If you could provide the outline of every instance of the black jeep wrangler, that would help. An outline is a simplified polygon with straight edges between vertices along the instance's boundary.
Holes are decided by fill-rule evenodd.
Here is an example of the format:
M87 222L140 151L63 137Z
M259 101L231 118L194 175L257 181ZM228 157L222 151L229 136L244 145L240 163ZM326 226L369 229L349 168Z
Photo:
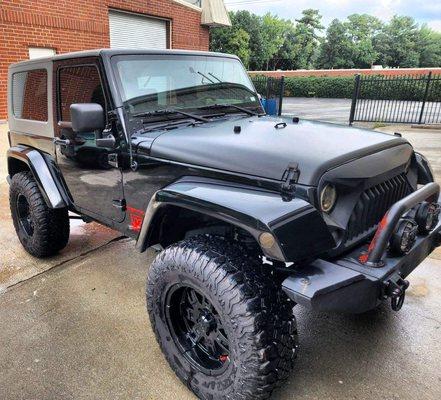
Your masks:
M314 310L362 313L389 299L394 310L401 309L408 284L405 278L439 243L439 189L426 159L401 137L347 127L265 115L258 96L241 62L234 56L204 52L99 50L64 55L14 64L9 68L9 142L8 159L11 211L17 235L27 251L37 257L51 256L68 243L70 215L76 214L86 221L97 221L135 239L139 252L153 246L159 253L148 271L147 306L154 332L168 362L181 380L202 399L268 399L277 385L289 376L298 347L296 324L292 311L295 303Z

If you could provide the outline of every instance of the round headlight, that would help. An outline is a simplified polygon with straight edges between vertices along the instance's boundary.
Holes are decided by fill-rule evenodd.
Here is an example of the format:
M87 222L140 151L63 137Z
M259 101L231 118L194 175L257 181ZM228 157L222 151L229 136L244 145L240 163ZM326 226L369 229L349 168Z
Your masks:
M327 184L323 189L321 192L320 197L320 204L322 211L326 212L327 213L331 211L335 204L337 198L337 194L336 190L334 186L330 184Z
M422 202L418 208L416 212L415 219L418 225L419 233L424 235L430 232L437 224L439 220L440 206L436 203Z
M268 232L263 232L259 237L259 241L262 247L266 249L269 249L273 247L275 243L275 239L273 235L272 234Z
M390 243L391 250L396 254L401 255L408 253L411 249L415 243L417 235L418 227L417 223L412 220L403 218L399 222L391 238Z

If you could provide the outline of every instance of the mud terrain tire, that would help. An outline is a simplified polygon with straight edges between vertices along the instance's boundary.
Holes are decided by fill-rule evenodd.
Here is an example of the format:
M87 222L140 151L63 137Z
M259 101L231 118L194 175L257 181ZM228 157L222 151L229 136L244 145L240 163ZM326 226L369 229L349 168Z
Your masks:
M292 312L293 304L276 285L268 266L262 266L238 247L222 239L208 236L199 236L170 246L156 257L149 270L146 294L148 310L152 326L159 344L168 362L177 375L199 398L209 400L245 400L268 399L276 387L288 377L292 369L297 347L297 333L295 319ZM222 321L222 331L228 339L228 356L221 356L226 366L211 370L202 367L189 356L193 351L184 351L181 341L187 337L176 335L175 322L171 320L173 315L179 319L185 312L177 313L170 309L169 294L187 287L193 288L206 303L211 303L218 322Z
M66 246L69 238L69 220L67 208L55 209L50 209L47 205L35 181L31 172L21 172L16 174L12 178L10 188L10 208L15 229L21 243L28 253L36 257L47 257L55 254Z

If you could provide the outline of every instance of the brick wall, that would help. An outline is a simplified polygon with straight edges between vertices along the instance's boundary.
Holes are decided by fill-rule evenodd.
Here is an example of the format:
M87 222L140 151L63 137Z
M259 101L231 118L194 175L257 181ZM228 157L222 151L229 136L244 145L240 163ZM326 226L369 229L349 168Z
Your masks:
M345 69L323 70L303 70L281 71L249 71L249 75L262 75L274 77L279 77L283 76L288 77L299 77L316 76L321 77L326 76L335 77L354 76L355 74L370 75L384 75L388 76L407 75L415 75L426 74L430 71L437 74L441 74L441 68L402 68L398 69L385 69L381 70L369 69Z
M7 115L6 106L7 70L9 64L15 62L28 59L28 47L45 47L54 48L59 53L98 48L110 47L108 13L108 9L112 8L170 19L172 28L171 47L178 49L187 49L208 50L209 40L209 33L208 28L201 26L201 14L197 11L169 0L78 0L74 1L64 0L0 0L0 119L5 119Z

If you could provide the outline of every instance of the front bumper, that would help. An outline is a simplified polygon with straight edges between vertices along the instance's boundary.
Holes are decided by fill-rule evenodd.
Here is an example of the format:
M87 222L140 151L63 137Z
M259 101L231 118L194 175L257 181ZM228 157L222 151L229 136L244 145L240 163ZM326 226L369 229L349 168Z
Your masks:
M361 246L344 257L328 261L319 259L299 269L283 281L282 286L283 290L293 301L310 309L322 311L333 311L353 313L359 313L367 311L376 307L384 300L391 296L390 288L402 286L405 278L441 243L441 221L435 227L427 236L418 236L412 248L406 255L398 257L392 256L385 251L381 254L381 262L370 263L362 262L362 255L366 254L367 246ZM428 194L427 198L435 195L438 199L439 187L435 184L429 184L432 190L428 190L428 185L407 197L401 202L407 206L396 211L402 214L415 205L415 201L421 201L422 193ZM394 205L389 212L389 222L380 228L389 232L398 221L393 214ZM369 249L380 247L384 244L384 240L380 241L375 241L370 244Z

